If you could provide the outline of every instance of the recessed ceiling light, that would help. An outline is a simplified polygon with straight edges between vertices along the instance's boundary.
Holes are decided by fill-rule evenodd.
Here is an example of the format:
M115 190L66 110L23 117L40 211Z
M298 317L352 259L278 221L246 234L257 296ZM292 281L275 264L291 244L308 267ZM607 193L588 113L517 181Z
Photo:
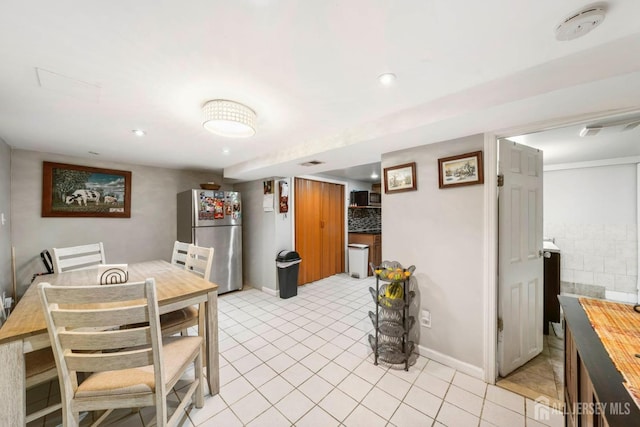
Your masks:
M142 130L136 129L135 129L131 131L134 135L141 137L146 135L146 132Z
M396 80L396 75L392 73L385 73L378 76L378 78L379 82L383 85L385 86L389 86L393 84Z
M222 153L226 155L228 155L230 153L230 149L225 147L225 148L222 149Z
M377 173L374 172L371 174L371 178L374 179L378 178L379 177Z

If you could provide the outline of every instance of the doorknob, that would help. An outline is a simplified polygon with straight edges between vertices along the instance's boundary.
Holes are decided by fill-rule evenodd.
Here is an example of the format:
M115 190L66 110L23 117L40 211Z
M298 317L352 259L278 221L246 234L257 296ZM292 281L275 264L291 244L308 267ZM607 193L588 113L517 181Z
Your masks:
M539 250L538 256L541 257L547 258L551 258L551 253L547 251L543 252L542 250Z

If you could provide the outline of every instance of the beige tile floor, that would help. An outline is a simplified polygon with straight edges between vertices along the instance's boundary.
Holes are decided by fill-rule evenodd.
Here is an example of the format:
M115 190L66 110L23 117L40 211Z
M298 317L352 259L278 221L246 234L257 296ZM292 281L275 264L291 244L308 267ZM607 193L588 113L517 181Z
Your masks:
M544 337L543 349L542 353L504 378L499 378L496 385L535 400L540 398L547 399L554 408L562 408L564 400L563 389L564 380L563 373L564 346L563 338L554 332L554 328L550 328L550 333Z
M219 300L221 390L218 396L207 396L203 409L189 408L182 419L181 426L322 427L332 426L403 427L421 426L482 427L564 426L562 414L521 395L486 383L428 358L418 356L408 372L394 367L375 365L366 336L373 329L367 313L374 307L367 287L374 285L373 279L353 279L344 273L300 287L295 298L281 299L253 289L222 295ZM106 425L145 427L153 423L153 409L145 408L138 412L120 411L111 415ZM55 384L33 389L28 396L30 406L41 405L59 393ZM60 422L60 414L54 414L29 426L57 426ZM174 401L180 398L180 390L175 390ZM87 416L82 425L90 423Z

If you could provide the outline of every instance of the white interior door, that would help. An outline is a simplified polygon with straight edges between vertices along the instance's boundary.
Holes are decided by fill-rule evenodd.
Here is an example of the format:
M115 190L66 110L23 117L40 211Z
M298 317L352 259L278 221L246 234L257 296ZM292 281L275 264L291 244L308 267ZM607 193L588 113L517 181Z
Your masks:
M499 140L498 172L504 177L504 185L499 189L498 202L499 221L498 288L498 364L499 374L503 377L540 353L543 347L543 265L542 250L543 246L542 197L542 151L506 140Z

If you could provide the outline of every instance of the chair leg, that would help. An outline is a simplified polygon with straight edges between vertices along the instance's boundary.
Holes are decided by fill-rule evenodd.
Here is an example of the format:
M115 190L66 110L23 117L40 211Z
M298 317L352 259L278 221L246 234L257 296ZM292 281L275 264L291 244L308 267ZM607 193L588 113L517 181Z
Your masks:
M195 376L198 380L198 385L195 394L195 404L196 408L202 408L204 404L204 383L202 357L202 350L195 360L195 373L194 371Z

